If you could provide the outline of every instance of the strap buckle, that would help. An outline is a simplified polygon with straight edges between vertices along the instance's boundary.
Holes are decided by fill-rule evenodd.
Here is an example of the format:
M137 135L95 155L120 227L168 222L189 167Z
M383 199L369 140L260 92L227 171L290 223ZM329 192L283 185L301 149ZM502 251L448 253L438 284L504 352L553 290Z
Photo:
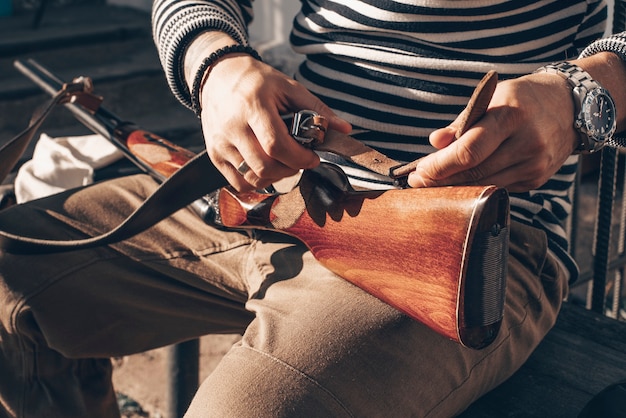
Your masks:
M309 147L313 147L324 142L324 138L328 127L328 120L314 111L310 110L302 110L295 113L292 122L290 132L293 138L301 144Z

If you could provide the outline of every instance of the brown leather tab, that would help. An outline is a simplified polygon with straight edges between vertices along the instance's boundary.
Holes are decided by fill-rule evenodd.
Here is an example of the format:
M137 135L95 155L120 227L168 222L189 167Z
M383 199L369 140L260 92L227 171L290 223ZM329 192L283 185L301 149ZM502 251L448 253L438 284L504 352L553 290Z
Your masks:
M302 110L294 113L292 120L290 133L295 140L307 147L315 147L323 142L327 131L329 122L325 117L318 114L317 112L309 110Z
M496 71L491 70L483 77L476 87L466 106L459 116L459 127L455 135L457 140L484 115L490 102L498 82L498 75ZM393 168L389 174L394 179L406 176L415 170L419 159L412 162Z
M459 116L460 125L455 135L456 139L458 139L484 115L495 91L498 81L498 75L496 71L491 70L484 76L476 87L465 108Z
M63 90L68 92L71 103L77 103L94 115L103 101L103 97L95 95L93 92L93 81L88 77L81 76L76 78L70 83L65 83L63 86Z

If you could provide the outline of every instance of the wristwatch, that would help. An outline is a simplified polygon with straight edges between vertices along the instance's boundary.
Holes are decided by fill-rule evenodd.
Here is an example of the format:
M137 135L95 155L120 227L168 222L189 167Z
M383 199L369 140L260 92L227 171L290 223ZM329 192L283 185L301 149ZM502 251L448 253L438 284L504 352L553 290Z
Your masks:
M615 132L617 124L614 101L608 92L585 71L577 65L567 62L561 62L542 67L536 71L557 74L565 79L571 85L575 106L574 126L580 134L581 142L574 152L583 153L592 153L601 149L612 137Z

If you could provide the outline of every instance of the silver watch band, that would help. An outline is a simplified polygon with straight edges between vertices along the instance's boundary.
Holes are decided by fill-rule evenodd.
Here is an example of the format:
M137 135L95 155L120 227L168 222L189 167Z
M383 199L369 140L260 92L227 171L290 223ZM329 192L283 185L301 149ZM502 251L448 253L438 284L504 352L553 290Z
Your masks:
M574 87L582 88L586 92L600 86L591 77L588 73L578 66L569 62L562 62L560 63L547 65L544 67L546 72L558 74L570 83Z
M580 114L582 101L588 92L592 91L601 87L587 72L577 65L566 61L547 65L538 69L534 72L545 72L558 75L564 79L570 84L574 98L575 112L575 119L580 138L580 143L574 152L593 152L598 150L604 145L591 140L586 132L581 127L583 124L582 120L578 119Z

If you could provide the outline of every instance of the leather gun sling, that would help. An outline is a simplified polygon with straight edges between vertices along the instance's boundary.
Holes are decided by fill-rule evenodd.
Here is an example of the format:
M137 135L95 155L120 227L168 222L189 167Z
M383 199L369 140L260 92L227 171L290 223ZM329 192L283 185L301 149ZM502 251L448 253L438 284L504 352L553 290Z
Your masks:
M212 163L205 151L199 154L165 180L153 194L118 226L108 232L89 238L73 240L49 240L23 236L0 230L0 249L16 253L44 253L83 249L118 242L136 235L199 198L227 185L227 181ZM101 100L92 94L91 80L81 77L70 83L66 83L61 90L46 103L35 111L28 127L0 149L0 182L4 179L16 164L42 123L56 105L74 101L89 109L97 109ZM323 143L315 148L319 150L332 152L377 173L395 178L403 177L415 169L416 161L406 164L402 164L369 147L350 136L329 130ZM491 70L478 84L467 106L460 116L461 125L457 137L461 134L484 114L497 83L497 74Z
M315 146L315 150L332 152L339 155L356 164L366 168L376 173L396 179L406 176L415 169L419 160L404 164L390 158L347 135L334 131L328 131L323 142ZM487 73L477 85L466 106L457 119L458 127L455 135L456 140L484 115L490 102L498 82L497 72L492 70Z
M207 154L204 152L199 154L161 184L157 190L151 195L130 215L117 227L98 236L75 240L53 240L41 239L14 234L0 229L0 249L16 253L40 253L76 250L114 243L131 237L153 225L202 196L227 185L227 181L210 161ZM92 112L98 107L102 99L92 94L92 85L90 79L81 77L71 83L67 83L52 98L36 109L27 128L0 148L0 182L8 175L24 153L35 134L47 117L56 106L70 102L76 102ZM198 178L206 179L200 183Z

